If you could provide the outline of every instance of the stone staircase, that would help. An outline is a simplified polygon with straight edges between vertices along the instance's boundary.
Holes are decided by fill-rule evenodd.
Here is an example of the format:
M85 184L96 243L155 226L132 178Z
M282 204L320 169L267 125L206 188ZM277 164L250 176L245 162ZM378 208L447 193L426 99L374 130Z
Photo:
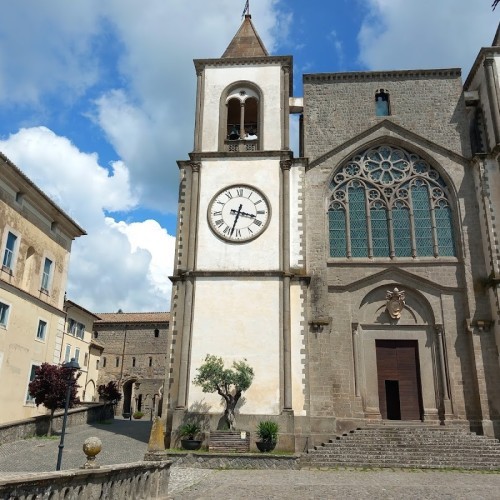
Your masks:
M477 470L500 470L500 444L498 440L481 436L459 428L439 426L414 425L371 425L366 428L355 430L315 447L301 456L301 468L310 468L359 467L434 468L455 468Z

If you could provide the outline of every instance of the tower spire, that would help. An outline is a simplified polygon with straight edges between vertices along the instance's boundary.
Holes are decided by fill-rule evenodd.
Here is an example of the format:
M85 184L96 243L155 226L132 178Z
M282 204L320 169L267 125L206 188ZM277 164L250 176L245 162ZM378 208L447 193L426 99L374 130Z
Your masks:
M248 0L244 12L244 19L238 31L222 56L222 58L233 58L256 57L262 57L270 55L256 31L251 19L250 14L245 14L248 10Z
M249 0L246 0L246 1L242 15L242 20L246 15L250 15L250 9Z

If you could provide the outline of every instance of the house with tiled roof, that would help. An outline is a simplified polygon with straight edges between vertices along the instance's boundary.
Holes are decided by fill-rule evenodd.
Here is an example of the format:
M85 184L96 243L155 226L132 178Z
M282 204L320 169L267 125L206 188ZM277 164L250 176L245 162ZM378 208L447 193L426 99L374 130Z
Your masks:
M132 313L119 312L115 313L98 313L93 328L93 340L104 347L99 362L99 372L98 385L114 381L118 384L123 396L117 408L117 413L122 413L127 416L136 411L142 411L146 416L150 416L161 408L161 403L166 366L167 344L167 335L170 319L170 312L136 312Z

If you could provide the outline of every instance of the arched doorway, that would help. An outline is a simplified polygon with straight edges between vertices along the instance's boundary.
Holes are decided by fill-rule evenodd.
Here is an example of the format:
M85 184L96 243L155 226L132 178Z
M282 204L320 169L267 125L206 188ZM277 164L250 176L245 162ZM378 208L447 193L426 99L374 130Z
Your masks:
M123 394L123 415L130 415L132 412L132 408L133 386L136 381L134 378L133 380L129 380L124 383L122 388Z
M391 284L377 287L366 294L361 303L359 311L359 323L353 324L353 335L357 391L362 399L366 418L389 420L437 420L443 408L443 399L446 395L445 375L440 356L440 347L432 309L424 297L417 291L398 284Z

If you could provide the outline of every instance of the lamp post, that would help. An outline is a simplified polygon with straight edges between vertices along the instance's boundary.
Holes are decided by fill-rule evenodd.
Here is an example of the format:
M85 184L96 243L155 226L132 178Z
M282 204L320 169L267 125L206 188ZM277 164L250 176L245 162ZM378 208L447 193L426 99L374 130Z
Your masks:
M67 391L64 411L63 422L60 441L58 448L59 448L56 469L58 472L61 468L62 457L64 446L64 442L66 427L69 406L71 394L72 387L74 383L73 375L76 371L80 369L80 366L76 360L72 357L71 361L63 363L62 367L68 369Z

